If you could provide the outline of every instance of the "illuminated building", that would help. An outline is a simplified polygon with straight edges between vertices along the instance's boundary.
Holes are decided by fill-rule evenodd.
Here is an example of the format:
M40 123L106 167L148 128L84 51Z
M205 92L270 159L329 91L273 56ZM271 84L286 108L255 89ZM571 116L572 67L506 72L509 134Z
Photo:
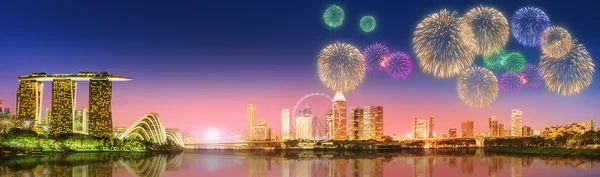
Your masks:
M503 123L499 123L498 126L499 131L499 135L500 137L507 136L508 134L506 128L505 130L505 125Z
M326 125L326 129L327 135L325 136L332 138L334 137L336 129L335 129L333 121L334 121L334 119L333 115L332 110L329 110L327 114L325 115Z
M290 139L289 133L290 123L290 118L289 109L283 109L282 112L282 137L280 137L284 140L286 140Z
M17 92L17 124L22 127L23 121L27 120L34 121L39 121L41 116L42 101L43 93L43 89L44 83L34 80L19 80L20 83Z
M413 138L416 139L423 139L427 138L427 121L425 120L417 119L417 117L416 116L413 120L412 126L413 132L412 130Z
M383 107L379 106L365 106L363 110L364 119L362 120L364 121L363 126L363 138L361 139L378 139L382 137L383 137Z
M255 126L252 128L252 132L251 136L253 139L251 140L267 140L268 133L268 129L267 127L259 126Z
M473 137L474 135L473 128L474 130L474 125L473 121L464 121L466 122L462 122L461 128L462 132L462 136L463 138L468 137Z
M256 126L265 126L266 127L267 126L267 122L265 118L259 118L257 122Z
M449 137L452 138L456 138L457 136L457 129L456 128L453 128L449 129Z
M590 123L594 123L590 121L583 121L585 122L576 123L570 124L572 125L558 126L559 125L547 127L541 132L541 136L549 138L554 138L558 136L562 135L565 133L573 133L582 134L590 130Z
M533 136L533 129L529 126L523 126L522 130L523 134L523 136Z
M499 127L498 122L495 118L495 116L491 116L489 119L489 123L488 126L489 130L488 132L488 136L494 137L498 137L500 133L499 131Z
M350 132L349 139L352 140L359 140L363 139L364 135L363 136L364 126L364 110L360 108L351 108L350 111Z
M115 137L119 137L120 136L124 133L126 132L127 128L128 127L122 126L116 126L113 128L113 132L115 136Z
M277 140L276 131L272 129L271 128L269 139L272 140Z
M248 104L247 107L247 125L248 131L247 136L249 140L253 139L252 135L253 129L256 119L257 116L256 111L256 106L252 104Z
M427 138L434 138L434 119L433 117L429 117L427 121Z
M584 127L585 131L594 131L595 128L594 124L594 120L587 120L589 121L585 121L578 123Z
M523 129L522 111L521 111L517 109L513 109L511 112L511 132L510 136L523 136L522 127Z
M82 109L84 110L76 110L75 113L73 123L74 127L73 128L73 132L83 134L88 134L88 113L87 109Z
M76 99L75 97L76 93L76 82L72 80L66 79L61 80L54 80L52 83L52 107L50 123L52 126L49 131L49 135L55 135L69 133L73 133L73 123L74 111Z
M336 127L335 135L334 139L337 140L346 140L347 138L347 128L346 123L347 125L346 110L346 100L342 92L338 91L335 94L334 98L335 104L332 109L333 110L334 118L334 127ZM338 113L337 108L339 108L339 112Z
M105 137L112 136L113 132L111 100L112 98L112 82L107 79L91 79L89 86L89 130L89 135L99 137Z
M302 116L296 118L295 122L295 126L296 138L299 139L305 140L312 139L312 129L311 131L312 123L312 119L313 119L312 115L308 114L306 114Z
M541 131L537 130L533 130L533 136L540 136L541 135Z
M449 133L442 133L440 134L441 138L449 138Z

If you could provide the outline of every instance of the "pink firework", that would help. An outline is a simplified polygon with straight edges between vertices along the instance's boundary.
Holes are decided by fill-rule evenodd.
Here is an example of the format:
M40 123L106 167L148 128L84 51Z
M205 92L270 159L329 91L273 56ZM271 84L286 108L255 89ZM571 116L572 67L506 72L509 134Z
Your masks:
M521 73L522 80L523 82L523 86L526 88L536 88L542 86L544 81L543 76L541 70L538 66L531 64L527 64L526 66Z
M385 69L388 75L393 79L398 80L402 79L403 80L407 79L412 73L413 71L413 64L411 59L409 55L403 52L394 52L387 55L386 56L387 60L385 63Z
M386 64L388 59L387 59L386 55L390 53L390 50L384 45L380 43L376 43L366 47L362 53L362 54L365 60L366 65L366 69L368 72L375 73L384 71L385 67Z
M504 92L505 93L511 93L519 91L522 87L523 86L523 82L522 75L518 73L507 72L503 74L502 74L500 78L499 79L499 84L500 90Z

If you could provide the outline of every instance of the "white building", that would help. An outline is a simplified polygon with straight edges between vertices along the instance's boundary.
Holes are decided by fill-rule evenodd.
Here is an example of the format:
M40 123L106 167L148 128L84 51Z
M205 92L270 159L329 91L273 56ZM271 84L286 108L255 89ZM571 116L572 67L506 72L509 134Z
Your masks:
M289 130L290 126L289 124L290 118L289 109L283 109L282 112L282 137L280 137L284 140L286 140L290 139L289 134Z
M255 138L252 137L253 133L253 127L254 127L257 116L256 111L256 106L252 104L248 104L247 107L247 132L248 130L246 137L247 135L247 139L251 140Z
M312 128L311 130L312 124L312 119L313 119L312 115L308 114L304 114L306 115L296 118L295 123L296 140L297 139L312 139Z
M522 127L523 129L522 111L517 109L513 109L511 113L511 136L523 136Z

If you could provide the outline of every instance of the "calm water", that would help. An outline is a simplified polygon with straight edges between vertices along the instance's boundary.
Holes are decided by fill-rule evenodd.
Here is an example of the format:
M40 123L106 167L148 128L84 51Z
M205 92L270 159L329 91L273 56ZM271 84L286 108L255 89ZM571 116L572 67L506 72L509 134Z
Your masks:
M0 158L0 176L16 176L20 177L37 176L63 176L74 177L107 176L123 177L134 176L164 176L183 177L192 176L241 177L280 177L284 176L305 177L311 176L328 177L348 176L357 177L399 176L414 177L459 177L463 176L482 177L486 176L497 177L600 177L600 161L594 159L503 155L486 153L482 150L447 150L379 151L228 151L199 151L176 154L108 153L89 153L35 157Z

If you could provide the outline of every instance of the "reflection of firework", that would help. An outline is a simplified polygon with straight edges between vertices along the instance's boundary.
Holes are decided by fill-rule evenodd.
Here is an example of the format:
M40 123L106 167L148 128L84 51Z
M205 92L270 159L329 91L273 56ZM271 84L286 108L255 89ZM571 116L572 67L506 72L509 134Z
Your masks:
M448 78L456 76L462 70L469 67L474 61L474 54L475 40L472 31L469 26L464 23L464 20L458 17L456 12L451 12L443 10L438 13L432 14L423 20L417 27L413 37L413 48L420 62L420 67L424 73L431 74L440 78Z
M393 79L406 79L409 77L413 70L413 64L411 59L409 55L403 52L395 52L388 55L389 59L386 63L386 67L385 67L388 75Z
M490 105L494 102L497 97L498 93L498 80L491 71L485 68L481 67L471 67L462 71L458 78L458 93L460 98L466 105L477 108L481 108L486 107Z
M518 91L522 88L523 82L521 81L523 81L520 74L509 72L505 72L507 73L502 74L500 78L499 79L499 86L500 90L506 93L510 93Z
M366 16L362 18L361 19L359 23L361 29L365 32L370 32L374 30L376 26L376 21L374 17L370 16Z
M493 8L480 6L469 11L465 16L465 17L467 23L473 31L474 36L477 43L476 52L479 54L486 54L492 50L492 49L504 47L508 41L510 28L506 19L501 12Z
M353 46L348 44L337 42L328 46L321 51L318 57L318 62L317 66L318 70L318 74L321 80L325 85L325 86L333 91L338 91L347 92L356 89L362 82L366 73L364 60L359 50Z
M541 38L541 42L542 52L548 56L554 58L560 58L565 56L570 51L573 46L573 42L570 35L568 31L561 27L556 27L554 26L547 29L542 33Z
M503 58L502 58L506 53L506 51L504 49L500 48L497 48L493 49L489 52L488 53L483 55L483 60L485 65L489 70L493 71L497 71L502 68L502 63Z
M342 8L336 5L330 5L326 10L323 16L325 22L328 26L333 27L337 27L341 26L344 20L345 16L345 14Z
M511 52L507 54L502 56L500 62L504 69L507 71L515 73L520 73L524 68L526 64L526 60L524 56L520 53L516 52Z
M531 47L534 47L538 45L540 41L540 37L543 31L550 27L550 20L542 10L538 8L532 7L525 7L518 10L513 16L511 20L511 30L513 35L518 42L523 45Z
M595 71L595 66L591 57L583 45L577 43L569 52L565 57L559 58L552 58L545 54L542 54L540 64L546 87L551 92L553 92L563 96L569 96L576 95L591 85L593 75Z
M384 70L386 55L391 52L390 51L385 45L378 43L376 43L371 45L364 49L364 51L362 54L366 62L366 68L368 72L379 72Z
M523 86L527 88L536 88L542 85L543 83L543 78L541 70L538 66L531 64L527 64L525 68L523 70L520 75L522 78L523 82Z

